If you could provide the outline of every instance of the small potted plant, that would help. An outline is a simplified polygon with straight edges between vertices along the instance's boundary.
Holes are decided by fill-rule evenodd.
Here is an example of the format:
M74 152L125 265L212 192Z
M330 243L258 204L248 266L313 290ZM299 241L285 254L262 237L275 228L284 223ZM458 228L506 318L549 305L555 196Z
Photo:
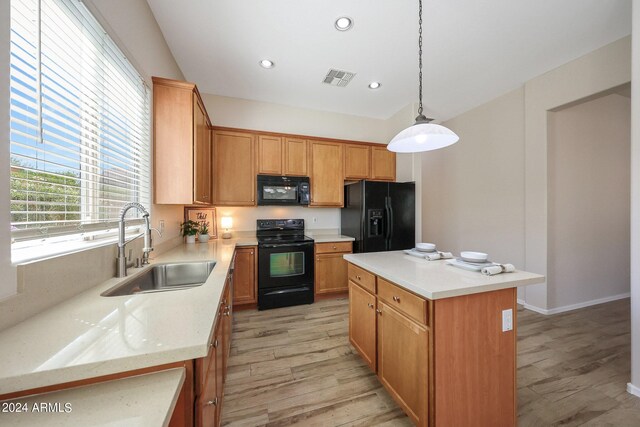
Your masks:
M181 230L182 235L186 238L186 243L195 243L196 234L197 234L200 228L200 224L197 222L192 220L188 220L180 224Z
M209 231L207 222L203 222L200 227L199 232L199 234L198 238L201 243L206 243L210 240L210 235L208 233Z

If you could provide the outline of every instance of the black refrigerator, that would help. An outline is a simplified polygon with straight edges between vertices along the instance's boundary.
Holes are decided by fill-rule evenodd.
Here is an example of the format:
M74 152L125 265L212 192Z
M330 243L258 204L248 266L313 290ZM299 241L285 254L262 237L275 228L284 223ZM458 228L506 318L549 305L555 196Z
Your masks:
M388 251L395 250L410 249L415 246L415 183L411 182L401 183L377 182L373 181L359 181L345 185L344 206L341 210L341 234L355 238L353 247L354 253Z

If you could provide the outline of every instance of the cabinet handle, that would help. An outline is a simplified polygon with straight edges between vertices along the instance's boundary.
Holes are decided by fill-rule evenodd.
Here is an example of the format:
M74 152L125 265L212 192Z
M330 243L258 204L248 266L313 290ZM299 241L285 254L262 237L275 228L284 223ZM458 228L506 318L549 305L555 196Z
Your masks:
M392 300L399 303L400 301L400 297L395 296L391 297L394 299Z
M357 280L361 280L361 276L357 275L356 276Z
M216 406L217 406L218 400L218 398L216 397L212 400L210 400L206 402L206 405L211 406L211 405Z
M230 309L227 307L226 311L222 314L225 316L229 316L230 314Z
M217 348L219 344L218 339L215 339L213 343L211 345L213 348Z
M382 315L382 310L378 309L376 309L376 312L380 315Z
M374 306L372 303L368 303L368 307L371 308L375 307Z
M336 247L335 245L331 247L333 248L331 249L334 249L335 251Z

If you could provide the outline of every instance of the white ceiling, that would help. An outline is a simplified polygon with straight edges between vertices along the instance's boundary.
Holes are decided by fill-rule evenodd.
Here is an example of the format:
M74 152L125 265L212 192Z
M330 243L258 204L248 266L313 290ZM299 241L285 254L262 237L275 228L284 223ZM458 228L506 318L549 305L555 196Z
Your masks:
M147 0L178 64L188 80L196 83L202 92L376 118L386 119L408 104L417 101L417 0L353 0L331 1L291 0ZM534 77L631 33L631 0L424 0L424 102L427 115L441 121L455 116L515 88ZM343 89L321 83L330 67L358 73L349 85ZM335 18L346 15L352 17L355 23L351 31L341 32L334 29ZM272 59L277 66L269 71L261 68L257 62L264 58ZM366 87L373 80L381 82L383 87L374 91Z

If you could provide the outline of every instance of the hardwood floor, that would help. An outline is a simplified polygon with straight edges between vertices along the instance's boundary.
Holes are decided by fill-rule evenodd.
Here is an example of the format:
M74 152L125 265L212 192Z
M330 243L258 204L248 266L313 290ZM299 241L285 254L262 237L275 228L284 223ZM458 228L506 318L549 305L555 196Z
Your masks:
M382 387L375 376L348 343L348 303L346 299L320 301L314 304L266 311L242 311L234 313L234 328L223 410L223 426L408 426L412 424ZM623 300L553 316L545 316L523 309L518 310L518 398L519 426L579 425L600 426L640 426L640 399L626 394L626 384L629 378L630 339L629 330L629 300Z

